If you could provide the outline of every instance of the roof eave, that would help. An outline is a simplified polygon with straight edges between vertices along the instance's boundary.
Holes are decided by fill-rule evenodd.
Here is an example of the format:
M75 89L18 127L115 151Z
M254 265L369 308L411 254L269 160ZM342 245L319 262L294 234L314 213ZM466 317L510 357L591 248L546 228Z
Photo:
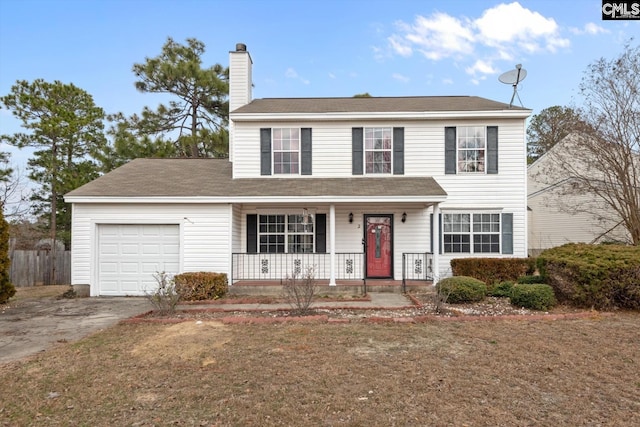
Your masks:
M514 118L525 119L531 115L532 110L528 109L506 109L504 110L453 111L429 111L407 112L336 112L314 113L275 113L271 112L257 113L231 113L229 118L235 122L248 121L329 121L362 120L374 120L387 119L394 120L401 119L405 120L450 119L507 118Z
M93 204L106 203L114 203L133 204L137 203L148 204L170 203L174 204L178 203L201 204L213 203L220 204L249 203L257 204L274 203L395 203L438 203L446 201L447 195L436 195L394 196L290 196L225 196L217 197L213 196L203 197L157 196L133 196L129 197L117 196L65 196L65 203L89 203Z

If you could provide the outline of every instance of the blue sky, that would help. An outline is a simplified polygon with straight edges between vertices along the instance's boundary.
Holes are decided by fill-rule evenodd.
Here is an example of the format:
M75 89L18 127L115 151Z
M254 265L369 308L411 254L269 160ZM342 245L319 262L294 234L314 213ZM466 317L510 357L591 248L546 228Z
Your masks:
M612 58L620 54L625 41L635 36L634 44L640 42L640 21L602 21L601 0L521 0L517 1L465 0L298 0L128 0L0 0L0 95L6 95L17 79L33 80L37 78L73 83L93 95L95 102L109 113L122 112L129 114L140 112L143 106L155 107L161 100L157 95L136 92L131 66L159 53L168 36L181 43L192 36L206 43L205 67L218 63L228 67L228 53L239 41L246 44L253 60L254 98L349 96L367 91L374 96L475 95L509 103L513 88L498 81L498 76L520 62L529 74L519 87L520 100L535 114L552 105L580 105L579 82L588 65L601 57ZM19 123L5 110L0 110L0 134L19 131ZM3 145L2 151L12 151L14 163L23 164L28 154Z

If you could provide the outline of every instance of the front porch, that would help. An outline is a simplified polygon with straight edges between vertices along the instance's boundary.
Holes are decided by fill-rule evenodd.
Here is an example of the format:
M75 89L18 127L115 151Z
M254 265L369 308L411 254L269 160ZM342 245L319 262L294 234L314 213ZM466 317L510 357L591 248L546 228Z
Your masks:
M310 268L321 295L344 294L358 295L370 292L406 292L432 286L433 282L433 253L402 253L402 280L395 280L391 278L372 278L366 276L366 258L364 253L249 253L232 253L232 274L229 281L231 294L258 295L273 295L282 293L282 282L295 275L300 280Z
M386 279L370 279L366 280L341 281L335 285L330 286L328 280L316 280L317 294L323 296L333 296L346 295L353 296L364 295L368 293L408 293L427 290L433 287L433 281L414 280L406 281ZM229 287L229 294L234 295L273 296L281 296L283 292L282 281L238 281Z

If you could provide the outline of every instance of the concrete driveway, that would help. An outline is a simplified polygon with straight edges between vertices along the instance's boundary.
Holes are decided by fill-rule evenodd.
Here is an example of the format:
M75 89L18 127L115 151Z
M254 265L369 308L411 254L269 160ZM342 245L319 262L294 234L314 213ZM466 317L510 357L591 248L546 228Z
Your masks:
M143 297L92 297L90 298L62 299L48 298L28 299L0 306L0 363L10 362L45 350L55 344L74 341L115 324L119 321L151 310L153 306Z

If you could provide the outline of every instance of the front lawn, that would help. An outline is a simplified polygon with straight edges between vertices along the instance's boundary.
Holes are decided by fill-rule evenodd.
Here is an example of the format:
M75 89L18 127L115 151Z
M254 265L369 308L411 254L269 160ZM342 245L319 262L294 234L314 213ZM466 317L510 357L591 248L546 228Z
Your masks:
M286 426L351 425L383 426L400 425L640 425L640 338L640 316L632 313L578 320L548 321L524 321L435 322L423 324L396 324L392 323L224 325L214 320L192 320L175 324L149 323L122 324L75 343L64 344L28 360L0 366L0 425L201 425Z

